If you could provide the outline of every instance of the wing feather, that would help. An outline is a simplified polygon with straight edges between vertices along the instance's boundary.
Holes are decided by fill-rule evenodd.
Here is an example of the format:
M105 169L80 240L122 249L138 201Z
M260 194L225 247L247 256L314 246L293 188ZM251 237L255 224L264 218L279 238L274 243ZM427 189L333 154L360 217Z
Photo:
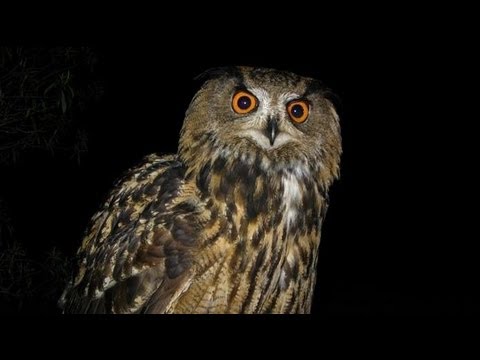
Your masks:
M191 277L192 253L195 248L195 221L184 221L187 208L190 220L195 208L184 206L172 206L181 195L185 172L183 165L173 155L161 157L156 155L150 155L138 166L130 170L116 185L100 211L94 215L78 253L78 263L74 278L67 287L60 302L65 312L78 313L109 313L166 312L174 299L184 291Z

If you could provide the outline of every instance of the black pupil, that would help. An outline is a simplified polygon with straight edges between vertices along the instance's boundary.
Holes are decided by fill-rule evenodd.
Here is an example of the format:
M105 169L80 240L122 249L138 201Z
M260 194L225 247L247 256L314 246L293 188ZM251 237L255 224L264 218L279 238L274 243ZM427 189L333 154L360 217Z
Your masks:
M251 99L247 96L241 96L238 100L238 102L237 103L239 108L243 110L249 109L251 105Z
M292 116L294 116L296 118L301 118L303 116L304 112L304 110L302 106L297 104L298 105L294 105L291 110Z

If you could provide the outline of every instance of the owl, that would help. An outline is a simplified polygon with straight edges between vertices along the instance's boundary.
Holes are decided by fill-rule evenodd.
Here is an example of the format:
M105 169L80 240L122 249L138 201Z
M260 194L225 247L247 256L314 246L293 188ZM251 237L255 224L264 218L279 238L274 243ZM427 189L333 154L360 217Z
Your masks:
M67 313L310 313L316 278L316 269L322 224L328 205L328 188L338 176L341 153L341 141L339 119L324 87L318 81L291 73L263 68L229 67L207 71L202 77L203 85L193 98L186 113L180 136L178 153L173 155L149 155L118 182L101 208L92 218L78 253L78 262L71 281L63 293L60 304Z

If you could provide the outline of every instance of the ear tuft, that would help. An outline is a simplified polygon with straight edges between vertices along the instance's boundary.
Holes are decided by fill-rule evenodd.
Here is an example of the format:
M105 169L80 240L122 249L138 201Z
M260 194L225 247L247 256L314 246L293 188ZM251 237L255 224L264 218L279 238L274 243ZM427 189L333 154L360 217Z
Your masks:
M221 67L211 68L205 71L194 78L194 80L199 81L205 81L219 78L224 77L233 77L242 78L242 75L239 68L234 66L224 66L226 67Z

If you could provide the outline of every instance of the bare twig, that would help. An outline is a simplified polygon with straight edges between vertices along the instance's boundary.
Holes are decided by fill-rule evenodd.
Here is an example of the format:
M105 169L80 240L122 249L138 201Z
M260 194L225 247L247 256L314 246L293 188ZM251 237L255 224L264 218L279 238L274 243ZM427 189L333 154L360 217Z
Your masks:
M34 48L0 48L0 162L12 162L26 149L43 147L55 153L60 150L73 153L78 160L80 154L84 152L86 142L74 135L80 130L77 125L82 123L74 120L79 116L87 104L99 98L101 88L94 78L88 80L88 74L93 74L94 70L95 56L90 48L54 48L50 49ZM81 144L61 142L66 138L81 140Z

